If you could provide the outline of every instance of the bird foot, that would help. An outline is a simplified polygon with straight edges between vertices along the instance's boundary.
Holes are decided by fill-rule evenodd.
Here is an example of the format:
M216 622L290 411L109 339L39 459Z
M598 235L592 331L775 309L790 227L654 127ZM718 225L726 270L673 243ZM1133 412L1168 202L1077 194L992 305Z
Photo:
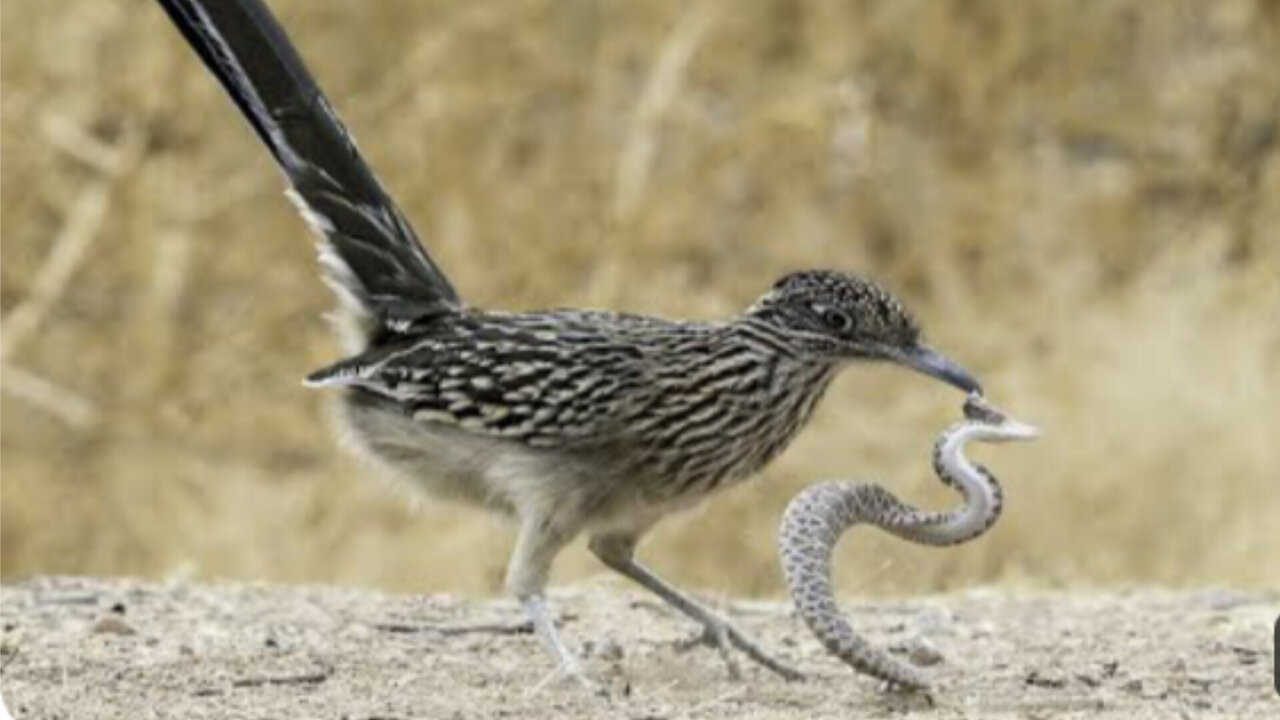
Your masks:
M788 681L802 680L805 676L800 671L783 662L772 657L728 622L721 619L713 619L703 623L701 630L689 638L679 641L676 646L679 651L684 652L700 645L715 648L726 666L729 677L733 680L741 680L741 669L734 652L735 647L757 663Z
M527 691L527 695L533 696L538 694L550 685L565 682L576 685L589 694L604 699L610 699L611 695L605 686L591 678L583 669L575 657L571 656Z

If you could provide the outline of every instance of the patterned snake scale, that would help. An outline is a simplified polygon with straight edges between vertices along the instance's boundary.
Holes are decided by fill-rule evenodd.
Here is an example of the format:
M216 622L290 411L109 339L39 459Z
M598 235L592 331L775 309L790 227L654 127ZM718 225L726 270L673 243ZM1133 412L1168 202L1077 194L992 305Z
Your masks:
M933 450L933 469L942 482L960 492L965 503L948 511L924 511L906 504L878 484L833 481L812 486L791 500L782 519L779 541L783 571L796 609L825 648L857 671L907 689L926 689L930 683L926 676L917 669L886 654L855 633L836 602L832 589L831 558L833 549L846 530L859 523L869 523L920 545L945 546L966 542L984 533L1000 516L1003 494L995 477L982 466L972 463L962 454L967 441L1002 442L1035 438L1039 430L1008 417L974 393L964 403L965 420L951 425L939 435Z

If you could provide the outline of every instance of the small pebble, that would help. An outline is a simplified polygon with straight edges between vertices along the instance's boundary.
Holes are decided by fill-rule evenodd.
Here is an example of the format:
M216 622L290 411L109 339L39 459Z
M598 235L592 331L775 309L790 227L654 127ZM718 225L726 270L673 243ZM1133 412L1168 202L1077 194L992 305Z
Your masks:
M624 655L624 650L620 644L610 639L602 641L598 649L598 656L606 660L619 661L623 659Z
M91 628L91 632L98 634L110 634L122 636L129 636L137 634L137 630L131 625L116 615L110 615L99 618Z
M583 654L589 657L596 657L610 661L620 661L624 656L624 651L621 645L611 639L606 639L598 642L594 641L586 641L583 646Z
M1037 670L1032 670L1025 679L1026 684L1032 686L1046 688L1063 688L1067 683L1066 679L1058 676L1044 674Z
M907 643L907 657L915 666L928 667L937 665L943 662L944 658L942 654L933 643L924 638L915 638Z
M1078 673L1074 676L1078 681L1090 688L1096 688L1101 685L1101 681L1095 676L1085 673Z
M955 613L945 608L935 607L928 607L918 614L914 621L917 629L931 635L942 634L955 634L958 626L963 625Z

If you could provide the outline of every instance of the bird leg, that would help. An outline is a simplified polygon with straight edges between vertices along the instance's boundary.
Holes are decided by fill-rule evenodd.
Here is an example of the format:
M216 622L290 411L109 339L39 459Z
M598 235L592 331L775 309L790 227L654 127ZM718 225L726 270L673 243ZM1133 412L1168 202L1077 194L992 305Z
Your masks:
M535 632L545 647L555 659L560 673L577 681L589 690L596 691L597 687L583 672L581 663L575 654L564 645L545 601L545 589L552 560L574 534L556 526L550 517L531 515L522 519L513 552L509 562L506 580L507 591L518 599Z
M605 565L636 582L688 617L701 625L704 630L695 642L705 643L717 649L726 665L731 678L739 679L741 674L731 648L736 648L764 667L788 680L803 679L803 674L769 655L727 621L703 605L662 580L634 558L634 551L638 538L630 535L596 535L590 539L589 548Z

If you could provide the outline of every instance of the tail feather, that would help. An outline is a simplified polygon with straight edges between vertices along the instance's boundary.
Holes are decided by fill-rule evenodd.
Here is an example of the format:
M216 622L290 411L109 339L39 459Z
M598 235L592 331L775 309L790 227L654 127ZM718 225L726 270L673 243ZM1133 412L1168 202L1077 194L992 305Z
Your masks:
M347 309L377 321L377 328L362 327L364 333L396 328L461 305L453 285L425 251L407 221L379 183L281 27L261 0L158 0L209 70L216 76L285 173L291 188L290 195L321 240L321 259L328 282L335 288Z

